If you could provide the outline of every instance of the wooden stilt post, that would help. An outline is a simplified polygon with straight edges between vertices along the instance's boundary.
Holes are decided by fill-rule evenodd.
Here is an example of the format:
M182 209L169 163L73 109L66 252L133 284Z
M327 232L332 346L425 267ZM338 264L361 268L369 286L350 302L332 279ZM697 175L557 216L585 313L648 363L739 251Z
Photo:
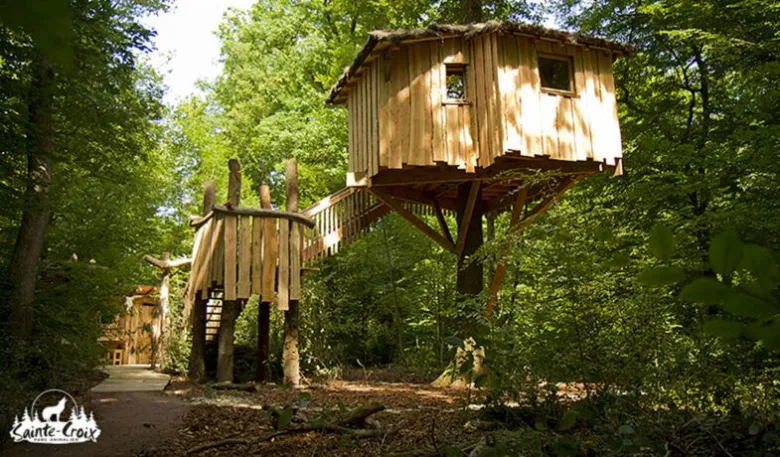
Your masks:
M267 381L269 376L269 367L270 315L270 301L264 299L269 296L264 290L261 294L258 313L258 348L257 359L256 382L263 382ZM267 185L261 185L259 190L262 209L271 209L271 204L270 187ZM263 264L268 268L268 263ZM263 236L270 236L268 233Z
M153 327L153 349L151 361L151 368L154 369L157 364L162 364L163 351L164 341L164 329L169 299L170 275L170 269L165 267L162 271L161 285L159 289L158 324ZM167 251L163 252L161 260L164 262L170 262L170 255Z
M294 386L298 386L300 381L299 366L298 338L299 302L296 298L289 300L289 309L284 312L285 319L284 326L283 367L284 379L284 383ZM286 209L289 212L298 212L298 195L297 164L294 160L287 161L286 174L287 202ZM283 224L290 224L291 222L287 220L279 220Z
M235 323L240 312L239 303L235 298L235 291L229 291L228 287L235 287L235 283L229 284L230 272L234 280L236 268L235 255L231 261L230 256L226 254L225 267L225 285L226 289L223 303L218 340L218 355L216 381L221 382L233 382L234 370L234 341ZM241 182L240 163L236 158L229 161L228 206L236 208L240 203ZM235 254L236 246L236 236L235 232L239 216L228 216L225 220L225 236L226 252L231 251Z
M198 381L202 380L205 376L205 354L206 332L206 306L207 300L202 299L201 294L197 294L192 311L191 321L192 323L192 334L191 351L188 369L188 375L191 380ZM202 211L204 216L210 213L216 202L216 185L214 181L207 181L204 186L203 206Z

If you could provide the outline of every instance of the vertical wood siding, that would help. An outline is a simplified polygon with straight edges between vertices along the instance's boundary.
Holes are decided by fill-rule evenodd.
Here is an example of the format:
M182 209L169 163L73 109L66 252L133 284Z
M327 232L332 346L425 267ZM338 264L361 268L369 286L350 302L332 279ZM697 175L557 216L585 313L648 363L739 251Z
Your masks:
M432 166L441 162L473 173L475 167L489 167L496 158L509 152L516 152L529 157L544 156L554 159L573 161L594 160L613 165L622 154L612 67L613 56L610 52L519 36L487 34L468 39L450 38L402 45L386 50L366 64L349 88L346 103L349 114L349 170L358 179L375 175L383 168L399 169L408 166ZM573 73L572 94L546 92L541 87L537 61L539 53L565 57L570 60ZM465 66L466 103L452 103L447 100L447 65Z

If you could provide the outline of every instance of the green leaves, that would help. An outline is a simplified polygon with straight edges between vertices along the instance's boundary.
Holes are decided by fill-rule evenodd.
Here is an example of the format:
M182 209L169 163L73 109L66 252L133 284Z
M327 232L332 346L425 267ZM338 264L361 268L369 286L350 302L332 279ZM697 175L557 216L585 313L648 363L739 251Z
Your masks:
M660 266L647 269L638 275L638 281L643 284L650 286L662 286L674 284L685 279L685 275L683 271L678 268L669 266Z
M710 278L700 278L685 286L680 293L680 298L685 301L696 303L709 304L720 304L725 297L731 292L729 287L722 283Z
M659 260L669 260L674 254L676 250L676 243L672 231L668 227L661 225L656 225L651 232L649 242L649 248L652 254Z
M734 271L739 265L743 254L743 244L738 235L731 229L716 236L712 241L709 251L709 262L714 271L722 275L728 275Z
M565 431L569 430L575 426L578 415L576 411L571 409L566 412L558 423L556 427L558 431Z
M653 256L662 261L670 260L676 250L676 242L672 232L668 227L659 224L653 227L650 235L649 244L649 249ZM674 284L685 279L685 274L681 269L671 266L663 265L645 269L638 277L638 281L643 284L656 287Z
M757 285L762 292L768 292L775 287L780 278L780 272L777 265L770 252L764 248L754 244L744 244L740 267L748 271L755 277Z
M715 319L704 322L702 327L705 332L714 336L726 339L731 339L739 337L744 332L746 328L744 324L736 322L719 319Z
M293 410L289 407L286 407L280 411L277 419L276 428L279 429L286 427L291 424L294 414Z

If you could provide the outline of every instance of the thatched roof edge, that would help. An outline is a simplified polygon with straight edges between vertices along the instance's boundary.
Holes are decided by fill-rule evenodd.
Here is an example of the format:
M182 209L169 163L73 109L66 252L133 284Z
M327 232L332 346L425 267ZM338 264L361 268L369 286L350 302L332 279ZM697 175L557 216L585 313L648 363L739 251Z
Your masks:
M388 30L378 30L370 32L368 40L349 67L345 71L333 87L327 101L333 103L350 80L360 69L362 65L371 54L376 46L381 43L397 44L406 41L453 36L460 36L467 39L486 33L519 34L535 36L559 41L564 44L604 48L626 55L634 54L636 49L632 46L582 34L562 31L531 24L514 22L490 21L485 23L478 23L461 25L453 24L440 25L432 24L425 28Z

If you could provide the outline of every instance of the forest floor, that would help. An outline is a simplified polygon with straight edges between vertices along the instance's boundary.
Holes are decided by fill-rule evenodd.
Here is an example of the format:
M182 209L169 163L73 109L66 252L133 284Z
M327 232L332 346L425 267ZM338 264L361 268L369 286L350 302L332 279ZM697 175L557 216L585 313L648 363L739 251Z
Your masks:
M230 456L263 455L286 456L359 456L380 455L476 442L482 434L472 425L477 413L465 407L469 398L467 389L444 389L417 382L395 382L385 374L373 372L366 379L349 381L339 380L316 382L297 390L271 385L259 386L257 392L221 391L174 380L166 393L188 399L191 405L185 414L178 432L164 443L146 449L141 456L184 456L199 446L226 440L222 446L188 454L202 456ZM347 432L321 431L295 432L268 439L275 431L281 416L292 414L291 423L280 429L295 429L321 423L337 423L356 409L380 404L384 409L372 415L361 428L371 433L371 437L359 437Z

